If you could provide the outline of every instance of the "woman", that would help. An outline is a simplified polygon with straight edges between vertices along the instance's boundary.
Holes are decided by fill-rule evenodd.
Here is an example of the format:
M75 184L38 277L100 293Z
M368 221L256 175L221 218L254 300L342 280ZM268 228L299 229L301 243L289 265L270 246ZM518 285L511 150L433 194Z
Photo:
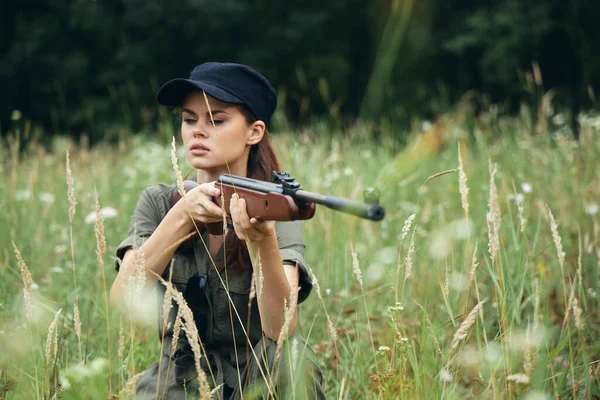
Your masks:
M200 185L185 194L185 200L172 204L171 196L174 186L158 185L147 188L141 195L131 220L129 235L117 248L117 276L111 290L111 303L116 306L123 297L136 262L142 255L148 283L155 284L164 296L164 285L157 283L157 274L168 280L172 263L171 282L184 296L192 311L207 356L202 358L202 366L220 398L258 398L269 395L286 397L293 385L296 398L325 398L321 383L321 374L314 361L314 355L297 331L297 303L287 332L291 351L284 351L275 363L276 342L284 325L284 303L290 304L292 291L298 290L297 302L303 301L312 289L312 278L303 256L304 245L299 222L260 221L248 216L244 200L233 194L230 205L231 228L226 238L212 235L203 229L190 246L174 246L203 223L223 221L223 210L211 200L222 195L214 183L223 172L268 181L272 170L280 170L266 127L276 107L276 92L265 77L245 65L229 63L206 63L195 67L189 79L176 79L168 82L158 91L157 100L162 105L181 108L181 134L187 159L197 171L196 180ZM177 307L174 302L166 326L159 317L159 335L162 341L162 359L150 367L138 381L137 399L185 399L187 394L197 394L198 384L191 347L182 331L175 351L171 351ZM247 247L260 254L262 273L262 292L249 304L253 266Z

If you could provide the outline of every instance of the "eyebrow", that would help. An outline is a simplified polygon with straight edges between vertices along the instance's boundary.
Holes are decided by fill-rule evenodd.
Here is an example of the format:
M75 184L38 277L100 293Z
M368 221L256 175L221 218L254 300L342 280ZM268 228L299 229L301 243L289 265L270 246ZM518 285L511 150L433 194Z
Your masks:
M213 116L219 113L223 113L228 114L226 111L217 109L218 110L211 110L210 114L207 110L206 114L209 115L212 113ZM184 112L186 112L195 116L197 116L197 113L192 110L185 108L181 111Z

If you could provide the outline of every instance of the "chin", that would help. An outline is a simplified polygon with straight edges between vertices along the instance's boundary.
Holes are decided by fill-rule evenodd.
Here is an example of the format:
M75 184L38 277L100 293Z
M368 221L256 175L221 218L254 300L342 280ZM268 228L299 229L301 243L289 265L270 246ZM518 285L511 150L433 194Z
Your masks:
M190 164L196 169L198 169L206 171L219 170L223 168L225 164L217 163L204 159L191 159Z

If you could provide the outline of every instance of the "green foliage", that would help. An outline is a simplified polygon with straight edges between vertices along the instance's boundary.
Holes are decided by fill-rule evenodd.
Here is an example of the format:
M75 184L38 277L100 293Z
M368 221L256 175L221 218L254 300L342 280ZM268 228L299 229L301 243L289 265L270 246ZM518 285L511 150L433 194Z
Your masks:
M462 154L469 192L469 214L463 212L457 172L427 179L440 171L455 169L458 163L456 140L399 173L382 190L387 216L378 224L320 208L314 218L303 223L307 260L319 281L321 300L316 289L301 307L299 328L317 353L329 398L519 398L545 395L558 398L598 396L600 332L598 328L600 281L598 267L599 248L598 162L600 119L595 114L583 117L581 142L572 141L569 132L533 136L529 118L499 118L492 116L449 127L463 141ZM64 139L54 139L52 151L44 154L37 145L28 147L20 160L18 151L1 149L0 194L0 290L0 380L8 398L51 398L66 377L71 385L60 397L76 396L78 378L90 377L84 393L104 399L125 389L127 382L157 359L160 349L156 337L156 311L146 313L151 326L140 326L112 309L105 309L105 297L115 275L112 251L127 233L129 216L143 187L159 182L174 182L168 146L140 137L130 138L119 150L103 144L92 149L76 148ZM395 140L368 140L359 126L331 140L324 135L303 136L299 143L292 134L274 137L281 163L309 190L360 199L362 188L370 186L396 157ZM495 182L500 210L499 253L492 262L488 248L488 217L490 198L489 161L498 165ZM97 189L101 207L112 207L118 215L104 219L108 252L102 264L97 261L92 209ZM27 322L23 310L23 282L11 242L19 248L37 286L32 291L34 319ZM73 260L71 254L64 156L69 147L77 200L73 229ZM57 351L46 358L47 331L57 309L63 308L57 324ZM565 256L562 267L548 211L553 214ZM78 301L82 323L81 347L74 328L74 303ZM477 303L484 300L481 311L458 333ZM362 271L363 284L359 284L353 269ZM404 229L406 219L415 213L410 229ZM334 333L327 327L330 318Z

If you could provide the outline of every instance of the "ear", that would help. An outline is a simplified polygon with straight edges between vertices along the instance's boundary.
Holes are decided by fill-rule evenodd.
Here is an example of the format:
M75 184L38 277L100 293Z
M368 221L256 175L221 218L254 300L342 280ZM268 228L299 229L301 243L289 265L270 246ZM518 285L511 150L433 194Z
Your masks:
M262 120L258 120L249 125L247 133L247 145L251 146L260 142L264 135L266 128L265 124Z

